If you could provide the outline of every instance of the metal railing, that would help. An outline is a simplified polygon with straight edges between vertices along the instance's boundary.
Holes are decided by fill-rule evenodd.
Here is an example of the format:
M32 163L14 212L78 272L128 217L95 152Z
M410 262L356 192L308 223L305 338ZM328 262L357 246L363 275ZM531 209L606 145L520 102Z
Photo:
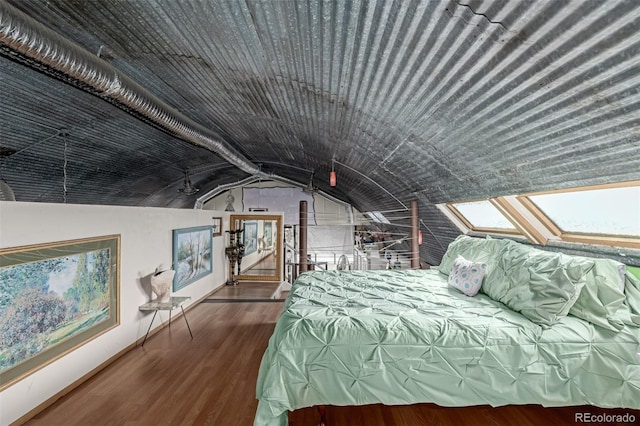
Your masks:
M354 245L353 250L353 255L342 254L338 257L337 253L332 253L334 262L324 261L318 261L318 254L313 252L308 255L307 265L309 270L359 270L364 271L374 269L398 269L407 268L409 260L406 257L406 253L390 250L386 247L380 248L379 244L366 244L362 245ZM292 284L299 274L300 261L299 252L291 245L285 243L285 251L287 254L285 262L285 280Z
M368 270L370 267L370 261L369 256L366 250L361 250L359 247L355 246L353 251L354 255L353 261L351 265L351 270Z

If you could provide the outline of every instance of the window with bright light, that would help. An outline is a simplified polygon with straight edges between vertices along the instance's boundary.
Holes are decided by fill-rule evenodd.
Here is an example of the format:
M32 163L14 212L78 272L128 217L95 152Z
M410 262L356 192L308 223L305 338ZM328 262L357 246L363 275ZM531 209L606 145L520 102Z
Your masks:
M475 201L448 203L439 206L464 232L473 231L483 233L492 233L523 237L535 244L546 245L549 240L592 245L605 245L640 249L640 181L631 181L570 189L497 197Z
M390 224L390 222L381 212L377 211L373 211L371 212L367 212L367 215L375 222L387 224Z
M628 186L567 192L561 192L537 195L531 195L527 197L564 233L593 234L640 238L640 186Z
M482 229L494 229L501 230L516 231L516 229L510 221L488 200L483 200L479 201L454 203L450 205L456 211L471 225L470 227L475 230Z

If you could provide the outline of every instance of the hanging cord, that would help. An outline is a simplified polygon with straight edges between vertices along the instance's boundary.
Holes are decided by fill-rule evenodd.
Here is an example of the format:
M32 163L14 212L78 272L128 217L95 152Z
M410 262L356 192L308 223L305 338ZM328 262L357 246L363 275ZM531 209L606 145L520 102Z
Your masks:
M443 246L443 245L437 237L424 222L421 218L420 220L420 224L423 225L426 230L430 233L441 248L446 251L447 248Z
M64 159L63 166L63 203L67 204L67 185L66 187L67 179L67 147L68 149L67 135L66 131L62 131L62 134L64 142L64 148L63 155Z

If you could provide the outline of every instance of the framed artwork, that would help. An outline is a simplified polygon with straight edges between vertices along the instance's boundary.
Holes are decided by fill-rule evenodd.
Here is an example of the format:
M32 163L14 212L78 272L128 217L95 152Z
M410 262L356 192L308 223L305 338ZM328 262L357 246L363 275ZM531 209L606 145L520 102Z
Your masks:
M271 247L273 243L272 222L266 221L264 224L264 232L265 244L267 247Z
M29 375L109 330L119 325L120 234L100 237L4 249L0 250L0 389L7 387Z
M173 291L177 291L207 275L212 273L212 226L197 227L178 229L173 230L173 267L176 272L174 277L173 286Z
M222 218L220 217L212 217L213 222L212 229L212 233L213 237L220 236L222 235Z
M245 221L244 226L243 239L244 249L245 247L244 255L246 256L256 251L257 250L258 226L257 221Z

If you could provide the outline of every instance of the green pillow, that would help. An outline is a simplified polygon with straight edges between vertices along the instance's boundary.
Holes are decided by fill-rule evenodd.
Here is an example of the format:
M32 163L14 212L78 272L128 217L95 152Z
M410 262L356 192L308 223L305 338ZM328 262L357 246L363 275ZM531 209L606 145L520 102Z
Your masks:
M593 261L585 258L544 251L512 241L505 242L494 268L487 273L481 291L493 299L503 303L515 311L519 312L533 322L547 327L552 325L568 314L570 309L577 299L586 281L586 275L593 267Z
M626 303L632 316L634 324L640 324L640 279L630 272L628 270L625 277L626 281L625 288Z
M493 239L489 237L485 239L472 237L464 235L460 235L449 245L443 257L438 270L445 275L449 275L455 260L458 256L462 256L467 260L486 264L487 268L487 272L490 271L498 260L499 254L505 240L499 239Z
M625 277L620 275L620 270L625 268L624 264L608 259L593 259L595 267L586 275L586 283L574 305L569 309L569 314L577 317L609 330L618 331L624 327L625 320L629 317L629 310L625 302L625 295L621 289L622 285L621 280Z

